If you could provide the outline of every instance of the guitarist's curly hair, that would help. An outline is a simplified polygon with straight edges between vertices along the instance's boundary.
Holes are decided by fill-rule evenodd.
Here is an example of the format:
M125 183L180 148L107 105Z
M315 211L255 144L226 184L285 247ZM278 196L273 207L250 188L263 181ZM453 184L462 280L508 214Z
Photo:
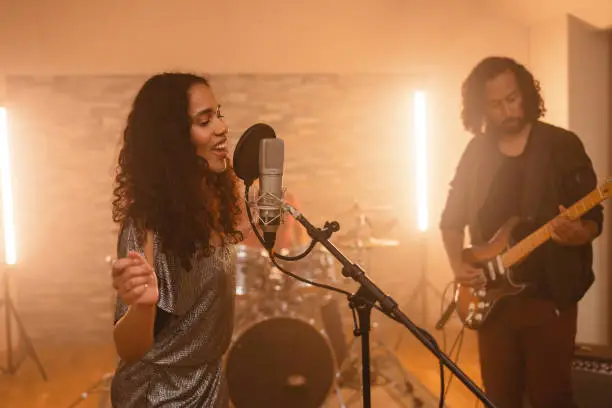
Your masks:
M502 73L509 70L515 74L523 99L523 108L526 120L532 122L544 116L546 111L539 83L525 66L508 57L489 57L482 60L470 73L463 83L462 88L462 106L461 117L465 130L475 135L482 134L484 122L483 100L485 83Z

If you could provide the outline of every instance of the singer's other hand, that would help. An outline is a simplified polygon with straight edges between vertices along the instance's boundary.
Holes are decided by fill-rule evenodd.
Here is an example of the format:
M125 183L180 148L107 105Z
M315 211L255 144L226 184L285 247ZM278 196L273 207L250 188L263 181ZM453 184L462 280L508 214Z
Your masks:
M151 266L141 254L132 251L128 253L127 257L119 259L114 262L112 269L112 284L120 299L127 305L153 305L157 304L159 298L158 283L154 270Z

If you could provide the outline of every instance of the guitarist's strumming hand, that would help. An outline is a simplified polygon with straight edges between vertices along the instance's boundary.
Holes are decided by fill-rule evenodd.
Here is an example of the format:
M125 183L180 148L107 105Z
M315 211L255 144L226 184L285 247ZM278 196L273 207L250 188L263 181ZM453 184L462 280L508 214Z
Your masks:
M475 268L468 264L464 263L458 263L451 266L454 273L456 282L462 285L474 288L480 288L485 286L486 280L484 275L481 269Z
M577 219L572 220L567 215L561 215L550 222L553 228L552 235L552 239L557 243L561 245L572 246L577 246L584 245L588 243L597 236L597 225L592 221ZM559 206L561 214L565 212L566 208L562 206Z

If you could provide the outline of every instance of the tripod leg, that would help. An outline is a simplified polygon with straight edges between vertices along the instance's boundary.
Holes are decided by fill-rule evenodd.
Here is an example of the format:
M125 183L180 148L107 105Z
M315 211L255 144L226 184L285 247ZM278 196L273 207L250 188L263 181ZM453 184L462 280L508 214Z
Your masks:
M26 331L22 321L15 308L10 298L6 298L5 301L5 306L10 309L10 313L16 321L20 337L20 339L24 342L27 354L33 359L39 370L43 379L48 382L48 377L42 364ZM19 367L15 366L10 368L14 372ZM10 327L10 325L6 324Z
M337 380L335 381L334 382L334 389L333 393L335 394L335 398L331 398L331 395L326 401L323 406L327 408L330 402L329 400L332 399L337 399L339 404L339 408L347 408L347 406L344 401L343 397L341 393L341 389L339 385Z
M424 406L423 399L434 401L438 398L419 382L419 380L409 372L405 368L400 360L390 348L386 346L383 342L376 340L373 347L377 350L376 357L373 361L373 365L378 372L378 376L382 377L387 382L385 390L400 406L405 406L404 402L406 397L410 396L413 402L413 406ZM380 365L388 367L395 366L401 375L401 380L397 381L386 374L381 373ZM383 359L387 361L380 361Z

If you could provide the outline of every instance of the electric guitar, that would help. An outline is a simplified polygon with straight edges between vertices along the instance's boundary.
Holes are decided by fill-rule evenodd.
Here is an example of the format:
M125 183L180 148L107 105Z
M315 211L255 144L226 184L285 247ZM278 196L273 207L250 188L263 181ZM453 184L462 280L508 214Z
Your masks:
M465 248L462 253L462 259L466 263L483 270L486 280L484 287L477 289L459 285L455 293L456 310L459 317L465 326L471 329L478 329L484 322L498 303L508 296L513 296L522 292L528 286L513 279L512 266L517 264L552 237L553 228L550 221L513 246L509 247L511 234L519 221L519 217L513 217L502 226L488 243L481 246ZM605 182L577 202L556 218L566 215L571 219L577 219L598 204L612 196L612 177L608 177Z

